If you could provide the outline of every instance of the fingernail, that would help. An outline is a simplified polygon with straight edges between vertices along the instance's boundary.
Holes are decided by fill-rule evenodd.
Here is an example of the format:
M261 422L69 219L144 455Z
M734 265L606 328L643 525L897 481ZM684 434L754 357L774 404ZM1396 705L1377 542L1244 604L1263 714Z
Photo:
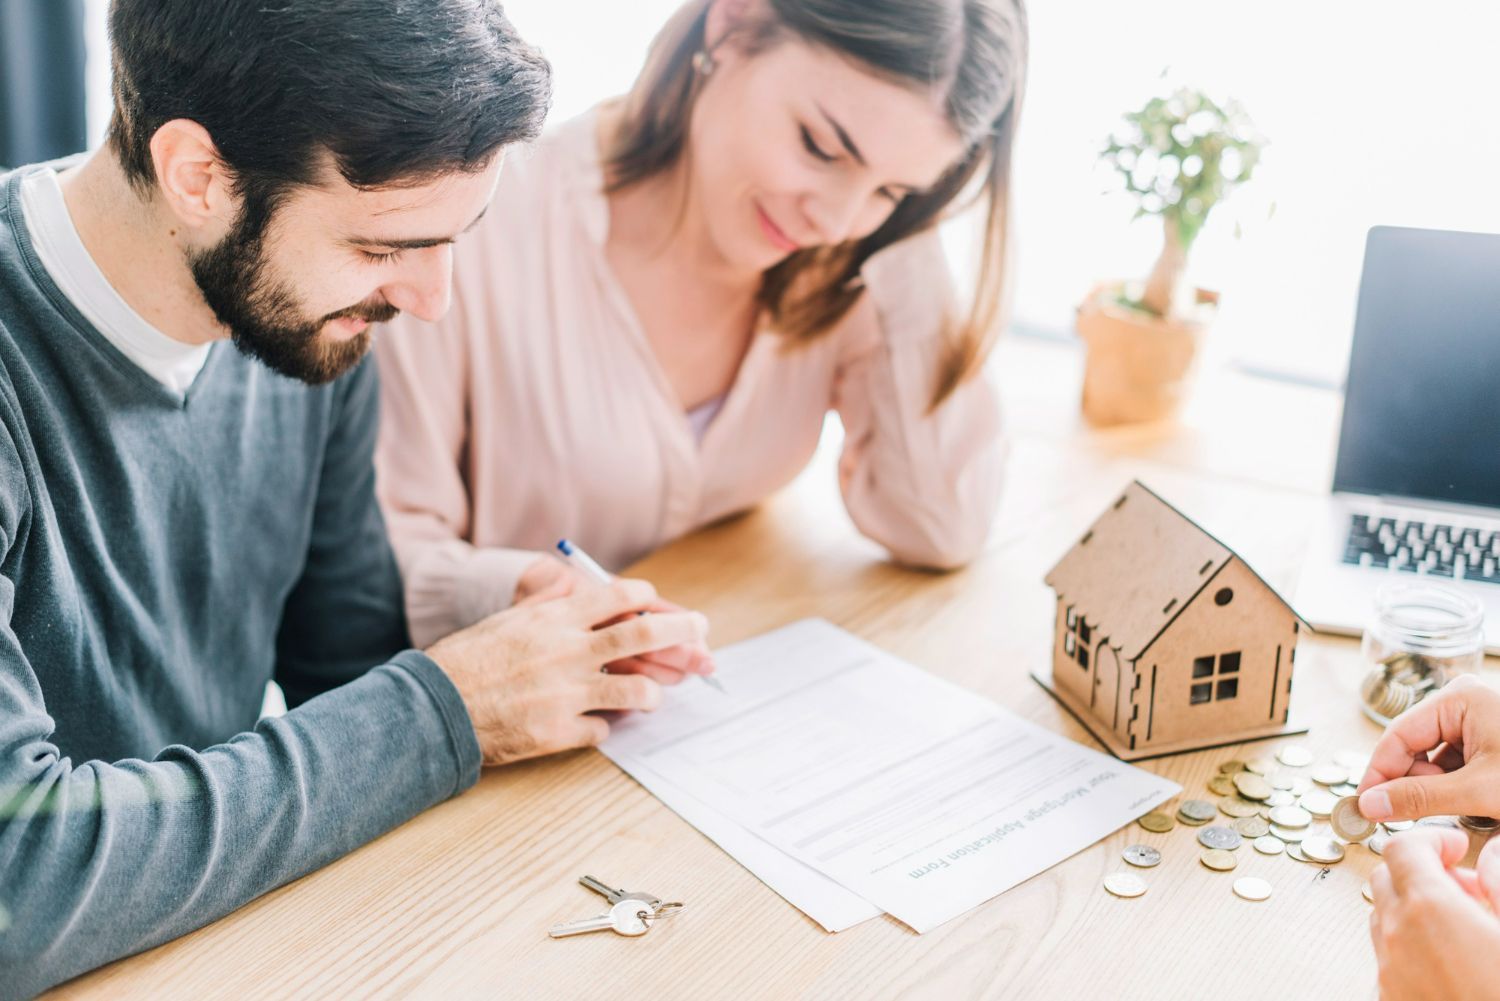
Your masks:
M1388 793L1380 789L1372 789L1367 791L1359 797L1359 811L1366 819L1374 821L1382 821L1390 818L1392 814L1392 806Z

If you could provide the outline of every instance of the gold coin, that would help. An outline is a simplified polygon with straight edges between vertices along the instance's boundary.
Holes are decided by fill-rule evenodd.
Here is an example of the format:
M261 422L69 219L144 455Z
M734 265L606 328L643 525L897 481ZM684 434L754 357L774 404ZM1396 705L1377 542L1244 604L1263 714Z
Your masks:
M1220 764L1219 769L1221 773L1235 773L1245 770L1245 762L1237 760L1229 760Z
M1217 849L1208 849L1201 853L1200 860L1203 865L1215 871L1229 871L1235 869L1238 860L1232 851Z
M1230 776L1221 773L1208 780L1207 787L1212 793L1218 796L1227 796L1235 793L1236 788Z
M1271 884L1265 880L1255 877L1244 877L1236 880L1233 886L1233 892L1243 899L1254 901L1262 901L1268 899L1272 892Z
M1286 850L1286 844L1274 836L1267 835L1256 839L1251 843L1256 851L1262 854L1269 855L1279 854Z
M1267 775L1275 770L1276 764L1274 759L1267 757L1261 757L1246 762L1245 767L1247 771L1263 776Z
M1326 864L1333 864L1342 860L1345 856L1345 848L1332 838L1318 836L1306 838L1300 843L1301 852L1310 860Z
M1104 887L1110 894L1123 898L1134 898L1143 895L1147 890L1147 884L1139 877L1133 874L1124 872L1117 872L1106 877L1104 881Z
M1270 829L1269 823L1260 816L1251 817L1238 819L1233 826L1236 831L1244 838L1253 839L1259 838L1268 834Z
M1143 829L1156 833L1164 833L1173 829L1175 823L1171 817L1164 813L1153 811L1139 818L1137 822Z
M1220 799L1218 803L1218 809L1228 816L1235 818L1243 818L1257 815L1259 811L1259 805L1236 796L1228 796Z
M1349 796L1337 801L1330 815L1330 820L1333 831L1340 838L1349 842L1362 842L1376 832L1376 825L1364 817L1359 811L1358 798L1354 796Z
M1275 790L1270 783L1262 775L1247 771L1234 776L1234 784L1241 796L1245 799L1259 802L1268 799Z

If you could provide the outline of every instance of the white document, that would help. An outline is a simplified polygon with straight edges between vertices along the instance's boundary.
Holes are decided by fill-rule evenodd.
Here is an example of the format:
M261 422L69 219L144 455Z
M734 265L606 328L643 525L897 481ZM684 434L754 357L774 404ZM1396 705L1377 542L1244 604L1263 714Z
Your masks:
M691 681L670 690L659 711L623 718L602 748L609 757L798 907L832 931L881 909L923 933L1071 856L1181 791L1175 784L1028 723L990 702L914 667L821 620L807 620L717 652L718 675L728 694ZM850 894L874 906L860 912Z

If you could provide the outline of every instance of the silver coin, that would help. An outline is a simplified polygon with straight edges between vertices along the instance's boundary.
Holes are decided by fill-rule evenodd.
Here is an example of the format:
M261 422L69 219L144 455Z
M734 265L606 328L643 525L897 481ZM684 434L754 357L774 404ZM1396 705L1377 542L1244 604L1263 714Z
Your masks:
M1122 857L1128 863L1139 868L1149 868L1157 866L1161 862L1162 856L1159 850L1153 847L1145 845L1132 845L1123 850Z
M1299 843L1291 843L1286 846L1286 854L1291 858L1304 863L1311 863L1314 861L1303 853Z
M1198 835L1198 840L1204 847L1212 849L1231 850L1237 849L1242 841L1242 836L1236 831L1228 827L1216 826L1209 826L1200 831Z
M1347 783L1350 777L1347 770L1336 765L1323 765L1313 770L1310 774L1311 779L1316 783L1323 786L1332 786Z
M1295 796L1288 790L1282 790L1278 789L1265 801L1266 805L1272 808L1291 805L1295 803Z
M1280 840L1289 844L1300 842L1308 835L1309 829L1305 827L1301 828L1287 828L1273 824L1271 828L1271 834Z
M1358 797L1348 796L1338 801L1331 813L1330 820L1333 831L1340 838L1347 842L1361 842L1373 835L1376 831L1376 825L1360 813Z
M1332 864L1341 861L1345 855L1345 848L1331 837L1319 837L1305 838L1299 846L1302 853L1310 860L1327 864Z
M1310 779L1304 776L1295 776L1289 791L1295 796L1299 797L1309 792L1312 788L1312 783Z
M1261 757L1246 762L1246 771L1264 776L1274 771L1276 763L1274 759L1267 757Z
M1387 832L1379 831L1368 838L1365 844L1369 850L1378 855L1383 855L1384 849L1391 839L1392 835Z
M1298 800L1298 805L1316 818L1322 819L1328 817L1338 801L1337 797L1325 790L1315 790L1304 795Z
M1345 783L1337 786L1330 787L1330 792L1341 797L1346 797L1355 796L1359 793L1356 785L1352 783Z
M1408 820L1402 821L1388 821L1382 822L1382 826L1389 832L1394 833L1410 829L1414 826L1415 822Z
M1305 828L1312 822L1312 814L1299 806L1290 805L1274 808L1271 812L1270 820L1273 825L1285 828Z
M1459 817L1459 823L1466 829L1479 833L1490 833L1500 828L1500 821L1494 818L1468 815Z
M1234 893L1241 898L1252 901L1262 901L1268 899L1272 893L1272 885L1265 880L1255 877L1244 877L1235 881L1233 888Z
M1139 897L1147 891L1147 885L1143 880L1133 874L1126 872L1117 872L1106 877L1104 881L1104 887L1110 893L1118 897L1127 898Z
M1418 827L1438 827L1452 829L1459 829L1459 824L1457 819L1451 816L1435 816L1422 818L1415 822Z
M1278 773L1267 778L1275 792L1285 792L1289 791L1294 783L1294 777L1285 773Z
M1279 854L1286 850L1286 844L1278 838L1271 835L1267 835L1253 840L1252 845L1257 852L1267 855L1274 855Z
M1277 753L1277 757L1280 762L1288 767L1299 768L1305 767L1311 763L1313 759L1311 752L1301 745L1290 745L1281 748Z
M1179 807L1179 815L1194 821L1205 822L1213 819L1217 814L1217 807L1212 803L1206 801L1193 799L1185 801Z

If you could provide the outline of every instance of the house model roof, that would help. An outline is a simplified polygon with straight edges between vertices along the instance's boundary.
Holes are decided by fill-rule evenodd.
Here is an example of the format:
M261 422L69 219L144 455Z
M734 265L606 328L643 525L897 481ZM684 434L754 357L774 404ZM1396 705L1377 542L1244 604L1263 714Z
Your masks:
M1140 657L1172 620L1236 554L1145 486L1135 480L1049 573L1045 580L1067 604L1075 608L1126 661Z

